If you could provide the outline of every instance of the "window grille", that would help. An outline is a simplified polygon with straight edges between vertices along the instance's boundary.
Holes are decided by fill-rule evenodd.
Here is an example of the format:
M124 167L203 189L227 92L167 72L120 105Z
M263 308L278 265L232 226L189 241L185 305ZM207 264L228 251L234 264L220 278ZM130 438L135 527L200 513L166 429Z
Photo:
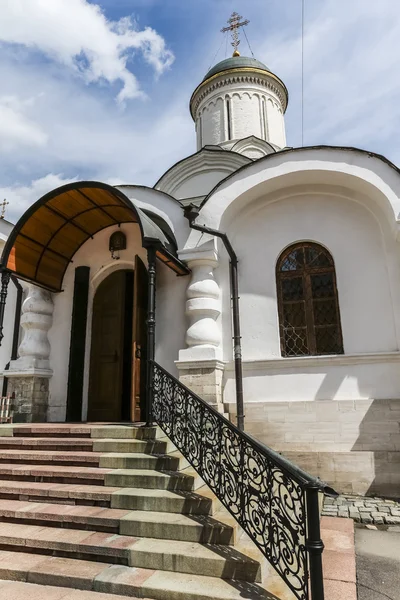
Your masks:
M304 242L293 245L285 250L278 259L276 275L281 346L282 356L287 357L296 356L340 354L344 352L343 347L335 269L333 259L328 250L315 243Z

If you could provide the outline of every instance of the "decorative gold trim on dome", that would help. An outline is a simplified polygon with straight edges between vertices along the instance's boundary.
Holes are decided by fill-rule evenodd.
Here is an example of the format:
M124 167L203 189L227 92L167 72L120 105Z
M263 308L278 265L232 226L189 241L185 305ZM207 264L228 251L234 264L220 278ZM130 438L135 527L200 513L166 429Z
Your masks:
M195 120L192 109L192 106L194 98L200 89L206 84L208 84L219 77L240 72L241 73L245 72L261 74L261 75L270 77L282 86L286 99L286 105L284 108L284 113L287 107L289 94L287 89L285 85L281 79L273 73L269 71L261 69L249 67L236 67L231 69L225 70L215 74L203 81L197 86L192 95L189 103L191 116Z

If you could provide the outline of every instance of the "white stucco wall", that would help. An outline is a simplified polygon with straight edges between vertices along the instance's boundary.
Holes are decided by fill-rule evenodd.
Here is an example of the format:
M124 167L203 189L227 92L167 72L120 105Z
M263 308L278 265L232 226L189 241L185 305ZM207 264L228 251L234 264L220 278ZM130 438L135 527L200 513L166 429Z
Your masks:
M390 284L387 265L389 253L397 263L400 275L399 249L393 239L385 246L379 223L366 207L348 199L318 193L293 196L265 206L262 200L234 222L228 233L240 260L240 299L243 355L246 365L246 400L279 400L341 398L387 398L400 396L400 361L389 355L378 362L376 357L367 365L361 356L359 362L337 364L333 359L322 359L322 366L318 365L318 358L304 360L282 359L282 364L275 367L272 360L264 366L265 379L260 361L281 357L280 344L275 267L278 256L289 245L300 240L308 240L322 244L331 252L335 262L345 356L398 352L399 346L395 317L396 307L393 302L392 287L399 291L400 284L399 277ZM225 293L223 331L230 331L229 300ZM224 358L230 361L231 343L229 335L224 335ZM227 396L232 397L233 372L227 370Z
M112 260L108 249L109 237L119 227L110 227L98 233L92 240L88 240L77 252L65 275L63 283L63 292L53 296L54 302L53 324L49 332L49 339L51 346L50 362L53 373L50 383L50 396L48 417L50 421L65 419L72 310L75 268L79 266L90 266L90 284L89 291L83 403L83 416L86 416L90 357L92 314L93 299L98 286L109 274L118 269L133 269L136 253L147 265L147 252L142 247L140 231L138 224L123 224L120 229L127 235L127 249L120 253L120 261ZM181 316L184 312L184 292L186 285L185 277L177 277L158 261L157 263L157 296L156 359L164 366L173 371L174 367L173 362L183 344L185 329Z
M377 159L375 163L368 157L371 168L367 170L366 156L337 151L330 152L305 150L296 155L271 156L267 161L251 165L222 184L209 199L200 213L197 221L227 232L239 259L240 301L245 396L246 402L287 401L325 399L400 398L400 325L400 248L397 240L396 207L398 200L399 175L387 165ZM276 262L281 252L292 243L305 240L316 242L328 248L335 262L345 355L340 357L281 358L275 276ZM225 363L224 399L229 402L234 402L234 374L232 360L231 324L227 257L225 251L219 247L219 266L214 272L221 289L222 303L223 358ZM193 231L187 245L193 247L202 243ZM312 160L319 158L318 167Z
M228 234L240 260L240 286L242 325L245 336L243 340L243 351L248 360L280 356L275 270L277 259L285 248L295 242L305 240L320 243L330 251L335 263L345 354L352 354L362 352L385 352L398 350L393 306L386 262L386 253L379 224L371 213L363 206L346 198L315 192L306 192L265 205L263 198L239 215L229 229ZM397 249L392 243L390 249L394 254Z

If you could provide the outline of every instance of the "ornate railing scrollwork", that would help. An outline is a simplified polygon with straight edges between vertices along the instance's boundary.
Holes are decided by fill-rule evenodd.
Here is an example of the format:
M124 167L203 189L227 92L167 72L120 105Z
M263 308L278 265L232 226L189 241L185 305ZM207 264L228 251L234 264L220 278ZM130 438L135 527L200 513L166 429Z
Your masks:
M154 389L153 404L153 418L173 442L250 537L299 600L309 600L309 574L314 600L323 600L323 588L321 558L323 547L319 534L318 492L324 488L323 483L305 473L281 456L240 430L156 363L153 363L152 373Z

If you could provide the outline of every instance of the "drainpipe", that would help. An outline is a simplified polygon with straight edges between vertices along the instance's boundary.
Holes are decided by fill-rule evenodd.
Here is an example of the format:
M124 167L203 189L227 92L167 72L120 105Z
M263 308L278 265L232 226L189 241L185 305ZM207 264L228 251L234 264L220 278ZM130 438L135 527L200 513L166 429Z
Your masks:
M154 371L155 349L156 304L156 250L154 246L147 247L148 265L148 310L146 324L147 322L147 369L146 414L146 427L153 426L153 410L154 388Z
M5 310L7 295L8 286L11 276L11 272L3 268L1 270L1 277L0 300L0 347L4 336L3 331Z
M195 224L194 221L197 217L199 213L199 208L192 204L185 208L184 215L188 218L190 227L201 232L206 233L221 239L230 258L230 286L232 305L233 337L234 347L234 355L236 394L237 420L237 426L242 432L244 429L244 412L243 389L242 360L240 325L239 300L238 271L238 260L235 252L226 234L208 227Z

